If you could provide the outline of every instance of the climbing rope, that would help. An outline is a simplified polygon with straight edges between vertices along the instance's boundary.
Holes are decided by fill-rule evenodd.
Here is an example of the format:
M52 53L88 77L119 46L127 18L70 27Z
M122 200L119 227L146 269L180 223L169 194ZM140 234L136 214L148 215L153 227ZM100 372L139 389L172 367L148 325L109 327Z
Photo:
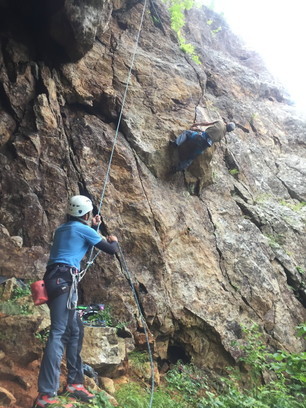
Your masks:
M141 18L136 38L134 50L127 78L125 90L122 103L112 147L107 169L101 194L98 210L98 216L100 214L109 178L110 171L120 126L129 85L132 71L137 51L146 8L147 6L147 0L144 0L144 3ZM118 243L120 258L123 272L131 287L133 295L143 327L146 339L147 347L149 356L151 372L151 388L150 399L148 407L151 408L153 403L155 382L154 381L154 364L153 357L149 341L148 328L147 324L143 315L141 309L135 287L132 281L132 278L119 243ZM83 278L89 268L94 262L100 251L93 255L93 247L92 249L86 267L81 273L81 278ZM100 222L97 229L99 232Z
M128 268L123 254L120 245L119 247L120 258L122 261L123 265L122 265L127 279L130 284L135 302L137 306L139 315L140 316L144 331L146 339L146 341L149 357L151 373L151 388L149 406L147 407L151 408L153 403L154 393L155 382L154 377L154 362L149 340L148 327L144 317L142 313L137 294L134 284L133 284L131 275Z
M110 156L102 190L99 203L98 210L98 215L100 215L101 210L106 190L107 185L109 180L109 176L115 148L117 142L119 130L123 113L123 111L126 99L132 72L133 67L137 51L138 46L146 8L147 4L147 0L145 0L143 8L140 22L136 38L135 45L131 60L130 67L127 78L125 90L121 106L120 112L114 137ZM100 251L93 255L94 248L92 248L86 268L84 270L84 275L88 269L93 263ZM100 222L97 229L99 232Z
M106 189L106 186L108 182L114 151L117 140L122 117L128 89L130 81L132 71L136 55L140 37L141 29L143 24L144 16L147 4L147 0L145 0L142 12L141 18L135 44L134 50L126 83L126 85L119 116L117 125L114 139L111 153L106 174L104 183L100 199L98 210L98 214L100 214L103 202Z

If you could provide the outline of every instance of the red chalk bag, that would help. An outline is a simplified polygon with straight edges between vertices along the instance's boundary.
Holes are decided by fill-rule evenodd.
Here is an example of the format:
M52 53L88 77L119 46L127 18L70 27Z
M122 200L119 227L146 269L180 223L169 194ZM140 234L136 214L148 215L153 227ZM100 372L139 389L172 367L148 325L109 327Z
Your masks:
M31 289L32 296L33 300L35 306L43 304L47 302L48 300L48 296L46 291L45 284L44 280L40 280L35 282L30 285Z

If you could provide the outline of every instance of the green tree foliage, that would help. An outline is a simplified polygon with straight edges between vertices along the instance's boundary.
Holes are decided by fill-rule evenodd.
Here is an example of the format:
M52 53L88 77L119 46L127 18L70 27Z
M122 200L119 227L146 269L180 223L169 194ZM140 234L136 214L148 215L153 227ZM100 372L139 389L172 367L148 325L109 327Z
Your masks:
M186 42L186 40L182 32L182 28L184 27L185 23L185 11L190 9L196 6L195 0L169 0L165 2L168 4L170 15L171 23L171 27L176 33L179 41L180 47L185 53L191 56L192 60L198 64L200 64L199 57L196 55L195 48L192 44Z
M198 408L240 408L244 407L261 408L306 408L305 396L306 386L306 352L295 353L291 353L284 351L280 351L273 353L268 350L264 342L263 335L260 329L256 324L248 328L243 328L244 336L244 340L242 344L237 345L241 353L240 361L245 364L245 368L247 368L247 374L242 375L240 371L236 370L232 370L230 376L222 379L224 385L221 393L207 392L205 398L201 399ZM306 338L306 323L298 327L298 335ZM267 379L263 384L262 377L264 372Z

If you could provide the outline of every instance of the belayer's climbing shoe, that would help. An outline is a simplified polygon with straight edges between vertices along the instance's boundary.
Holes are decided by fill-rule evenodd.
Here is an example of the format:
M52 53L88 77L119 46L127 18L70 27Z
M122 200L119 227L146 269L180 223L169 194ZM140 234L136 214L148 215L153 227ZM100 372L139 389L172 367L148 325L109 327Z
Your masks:
M83 384L70 384L68 385L67 385L65 390L64 393L66 396L74 398L84 402L88 402L94 398L95 396L96 395L92 394L87 390L86 389Z
M33 408L73 408L73 404L64 404L55 396L50 396L46 394L39 394L37 398L34 403Z

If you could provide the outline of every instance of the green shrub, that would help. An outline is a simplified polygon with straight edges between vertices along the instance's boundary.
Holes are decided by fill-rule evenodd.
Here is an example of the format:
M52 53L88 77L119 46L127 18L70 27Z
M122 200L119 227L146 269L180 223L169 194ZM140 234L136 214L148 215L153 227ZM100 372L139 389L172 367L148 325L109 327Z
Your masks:
M173 369L168 372L166 376L166 380L170 389L175 389L181 393L182 393L184 400L188 401L192 401L196 398L198 393L202 390L206 390L207 388L206 383L207 379L202 370L201 370L192 364L188 365L184 365L179 362Z
M44 329L39 332L35 333L35 337L41 342L44 344L46 344L47 341L49 336L50 331L50 327L49 327L45 329Z
M108 397L104 391L97 393L95 393L95 397L89 404L87 403L80 402L74 401L73 403L73 407L78 408L89 408L87 407L94 408L113 408L113 406L109 401ZM63 396L59 396L59 400L61 401L63 407L66 403L71 403L71 400L64 395Z
M266 345L264 335L259 326L242 327L243 338L234 344L240 352L239 362L242 367L240 371L237 367L228 369L228 376L220 377L216 382L203 371L192 364L184 365L180 362L169 370L162 385L155 389L152 408L306 408L305 396L306 388L306 352L292 353L284 351L271 352ZM147 408L150 401L150 387L142 387L137 383L129 383L120 387L115 396L121 408ZM135 352L130 354L133 364L141 366L148 361L146 353ZM306 338L306 323L298 326L298 335ZM263 372L266 376L263 382Z
M182 28L184 27L185 23L185 14L184 14L186 10L190 10L192 7L196 7L195 0L164 0L168 6L170 14L171 27L177 35L180 47L185 53L191 56L192 60L198 64L200 64L199 57L196 55L195 48L192 44L187 43L185 38L182 32Z
M135 382L130 382L132 383L122 385L116 393L115 396L119 404L119 408L147 408L150 401L151 395L149 389L145 389ZM183 397L179 394L172 394L167 388L160 386L154 393L154 397L152 405L152 408L190 408L191 406L181 399Z
M32 313L32 309L29 303L27 303L27 298L24 303L21 299L25 297L28 298L31 293L30 286L30 282L22 284L17 282L17 285L13 288L10 299L5 301L0 302L0 312L10 315L28 315Z
M148 362L149 362L149 355L147 352L141 351L131 351L133 352L129 353L128 358L132 365L136 368L141 370L144 364Z
M113 320L111 307L109 306L104 306L104 308L96 313L95 313L91 315L86 319L89 323L93 323L102 322L107 326L111 327L113 324Z
M239 174L239 170L235 168L230 170L229 169L229 173L234 176Z
M21 286L21 285L16 286L13 290L11 300L15 300L23 297L28 296L31 294L30 283L28 283Z
M242 354L239 360L245 364L248 370L247 374L242 377L241 372L237 369L231 370L231 375L227 378L223 378L224 387L223 392L219 395L209 392L206 393L206 397L201 399L198 408L241 408L245 407L258 408L306 408L305 396L306 386L306 352L292 353L281 351L273 353L268 350L264 342L262 333L257 325L254 325L249 328L244 327L243 330L245 337L244 342L238 346ZM299 335L305 335L306 331L306 324L299 326ZM271 380L262 384L262 372L265 372Z
M290 202L292 201L281 200L280 203L281 205L286 206L292 209L293 211L298 212L306 206L306 202L304 201L296 202L296 199L294 203Z
M168 390L164 388L160 388L154 393L153 408L190 408L190 404L189 404L184 401L183 401L181 396L177 394L178 395L170 394Z
M136 383L129 383L121 386L117 392L116 391L115 397L119 404L119 407L126 408L146 408L149 400L147 392Z
M17 303L14 301L10 299L10 300L4 302L0 302L0 312L1 312L8 315L28 315L33 313L31 306L29 304L25 304Z

